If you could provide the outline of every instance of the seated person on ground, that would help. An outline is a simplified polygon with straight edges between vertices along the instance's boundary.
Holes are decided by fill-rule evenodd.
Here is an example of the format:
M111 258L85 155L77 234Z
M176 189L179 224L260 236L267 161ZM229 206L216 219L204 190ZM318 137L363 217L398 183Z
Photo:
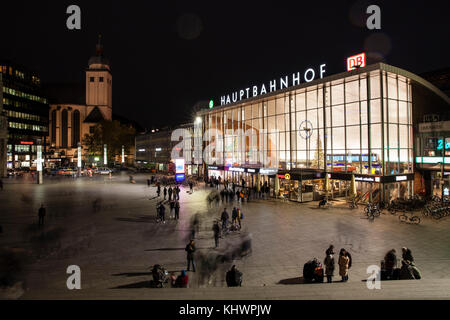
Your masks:
M241 286L242 282L242 274L241 272L237 270L235 265L233 265L231 269L226 274L226 279L227 285L228 287Z
M175 282L175 287L180 288L187 288L188 286L188 277L185 270L182 270L180 275L177 278Z

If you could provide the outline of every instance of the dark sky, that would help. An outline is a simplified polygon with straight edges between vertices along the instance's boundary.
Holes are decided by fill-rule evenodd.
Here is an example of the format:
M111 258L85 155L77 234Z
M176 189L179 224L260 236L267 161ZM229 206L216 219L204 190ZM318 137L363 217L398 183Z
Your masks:
M1 28L0 57L22 64L38 72L45 82L84 82L84 73L89 57L94 54L98 34L102 33L105 55L110 59L113 75L113 109L115 113L137 121L146 127L191 121L193 104L213 98L218 105L221 95L252 85L256 85L318 65L323 62L327 63L327 75L345 71L346 57L365 51L372 52L387 63L419 73L449 66L450 49L449 38L450 22L444 1L276 1L117 1L14 1L2 2L0 22ZM369 31L364 24L368 16L364 11L370 3L381 6L381 30ZM82 30L71 30L66 29L66 7L74 3L81 7Z

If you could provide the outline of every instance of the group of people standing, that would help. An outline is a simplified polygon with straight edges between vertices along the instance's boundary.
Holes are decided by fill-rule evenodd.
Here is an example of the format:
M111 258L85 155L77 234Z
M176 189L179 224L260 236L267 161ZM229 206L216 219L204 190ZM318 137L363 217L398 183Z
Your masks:
M170 203L170 218L172 218L176 220L179 220L180 206L180 204L178 200L171 200ZM164 204L162 200L157 206L157 212L159 220L163 223L165 223L165 213L166 209ZM171 214L174 212L174 215Z
M166 200L168 195L168 199L169 201L175 200L179 200L180 198L180 191L181 191L178 185L173 187L171 186L170 185L168 189L165 185L163 189L164 200ZM158 197L160 197L161 191L161 187L159 183L157 185L157 193Z
M227 180L222 180L220 176L217 178L213 176L208 180L209 186L218 189L221 184L223 184L223 188L220 194L222 202L231 202L236 199L238 201L248 201L252 199L267 199L269 196L270 189L267 182L261 183L260 181L259 188L256 186L251 187L247 187L244 178L241 182L241 186L235 183L231 183Z
M346 249L342 248L339 253L338 261L339 269L339 275L342 277L341 282L346 282L349 278L348 274L350 269L352 265L352 258L350 253ZM324 260L325 272L327 279L327 283L331 283L334 275L335 265L334 250L334 246L330 245L326 252L326 256Z

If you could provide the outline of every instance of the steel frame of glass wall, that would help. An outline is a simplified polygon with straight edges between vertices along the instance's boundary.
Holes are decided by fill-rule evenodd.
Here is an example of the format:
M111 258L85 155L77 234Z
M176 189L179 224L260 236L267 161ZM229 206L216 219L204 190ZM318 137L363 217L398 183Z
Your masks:
M336 172L377 176L388 176L413 173L413 145L411 80L407 77L383 68L384 64L378 64L354 71L328 77L241 102L211 110L202 114L205 125L205 141L211 141L216 151L216 158L211 159L209 165L220 163L225 166L264 168L277 168L281 170L314 169L331 173ZM407 181L387 186L385 198L412 195L412 181Z

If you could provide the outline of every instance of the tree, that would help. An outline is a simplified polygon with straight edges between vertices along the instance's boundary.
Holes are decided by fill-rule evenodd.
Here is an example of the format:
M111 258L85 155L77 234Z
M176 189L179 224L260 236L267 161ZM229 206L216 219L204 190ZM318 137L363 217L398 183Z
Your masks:
M96 155L100 156L103 155L103 148L105 143L107 146L107 152L108 162L113 162L116 155L121 155L122 149L122 144L125 148L125 153L128 153L130 149L134 146L135 129L130 126L122 125L118 120L110 121L105 120L95 125L93 134L86 134L83 139L83 144L88 150L89 155L95 156Z

